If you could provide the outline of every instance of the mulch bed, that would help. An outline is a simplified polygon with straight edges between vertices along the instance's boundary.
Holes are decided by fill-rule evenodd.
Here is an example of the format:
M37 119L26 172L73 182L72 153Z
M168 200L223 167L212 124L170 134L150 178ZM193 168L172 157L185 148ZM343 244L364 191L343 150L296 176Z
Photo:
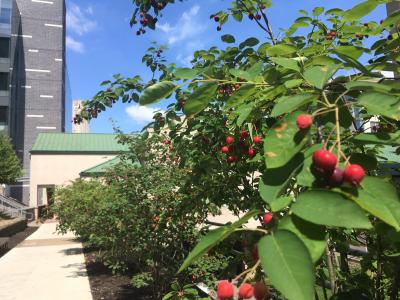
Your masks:
M29 236L35 232L38 228L37 226L30 226L32 227L27 227L25 230L11 236L8 241L8 249L7 249L4 251L0 252L0 257L4 256L6 253L23 241Z
M96 261L96 251L92 249L86 248L84 252L86 264L93 300L157 300L151 298L145 289L134 289L130 283L132 276L128 274L124 275L113 275L111 271L100 262Z

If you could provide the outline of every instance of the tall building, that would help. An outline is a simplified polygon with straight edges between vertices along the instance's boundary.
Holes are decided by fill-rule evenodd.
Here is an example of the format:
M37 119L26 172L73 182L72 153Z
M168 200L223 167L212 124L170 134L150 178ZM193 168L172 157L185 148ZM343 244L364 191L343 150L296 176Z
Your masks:
M0 0L0 130L8 133L12 139L18 155L22 161L24 174L17 184L10 186L10 196L25 203L29 203L30 151L39 133L44 132L64 132L65 116L65 40L65 32L66 10L64 0Z
M90 128L88 120L83 120L81 123L77 124L73 123L72 126L72 133L88 133L90 132ZM74 100L73 102L72 115L74 116L80 114L83 108L84 101L80 100Z

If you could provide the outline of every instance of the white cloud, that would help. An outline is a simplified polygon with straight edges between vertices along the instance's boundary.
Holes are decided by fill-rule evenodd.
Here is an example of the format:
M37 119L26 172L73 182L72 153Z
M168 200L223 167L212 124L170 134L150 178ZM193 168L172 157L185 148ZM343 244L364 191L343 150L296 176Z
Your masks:
M90 6L85 9L83 9L79 6L71 2L68 7L66 18L67 26L68 30L77 34L81 36L96 29L98 23L90 17L93 15L93 8L94 7Z
M176 25L172 26L171 24L167 23L157 25L157 28L164 32L168 34L167 39L169 44L172 45L185 40L192 39L204 32L206 28L196 17L200 10L200 5L195 5L189 10L184 12L181 16L177 21Z
M73 51L79 53L84 53L85 50L84 45L84 44L76 40L70 36L67 36L66 39L66 46Z
M153 108L145 106L141 106L137 104L135 104L131 106L126 108L125 110L129 117L139 124L143 124L151 122L153 120L153 116L155 112L160 111L162 112L162 110L158 108Z

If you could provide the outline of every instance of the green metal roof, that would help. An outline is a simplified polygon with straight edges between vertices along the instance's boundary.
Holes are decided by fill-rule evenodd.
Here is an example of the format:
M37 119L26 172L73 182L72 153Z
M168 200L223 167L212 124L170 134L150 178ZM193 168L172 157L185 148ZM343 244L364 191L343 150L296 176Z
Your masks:
M47 153L83 153L116 154L128 150L128 146L123 145L118 143L117 134L105 134L83 133L40 133L37 138L35 143L31 151L32 154Z
M112 159L95 166L85 170L80 173L81 178L82 177L94 177L103 175L104 173L116 165L121 162L121 161L120 157L116 157ZM139 166L141 165L137 162L138 163L132 163L132 166Z

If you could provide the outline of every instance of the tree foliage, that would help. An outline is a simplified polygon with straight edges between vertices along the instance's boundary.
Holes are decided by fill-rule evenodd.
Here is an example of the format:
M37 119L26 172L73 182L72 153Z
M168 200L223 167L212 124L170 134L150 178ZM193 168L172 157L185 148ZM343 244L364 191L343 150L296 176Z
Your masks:
M10 184L15 182L22 174L22 170L21 163L16 154L13 148L13 146L9 138L3 134L0 134L0 158L1 156L0 165L0 184Z

